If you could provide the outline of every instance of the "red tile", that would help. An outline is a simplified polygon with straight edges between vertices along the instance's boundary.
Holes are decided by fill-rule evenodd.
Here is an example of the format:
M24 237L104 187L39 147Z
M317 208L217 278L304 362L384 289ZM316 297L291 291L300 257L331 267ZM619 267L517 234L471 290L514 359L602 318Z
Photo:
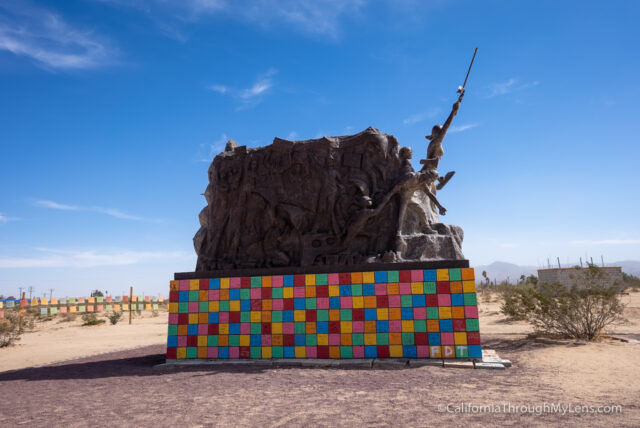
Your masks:
M192 336L187 336L187 346L192 347L196 347L197 345L197 340L198 336L194 336L196 335Z
M261 311L262 309L262 301L260 300L251 300L251 310L254 311Z
M481 343L480 336L479 332L467 332L467 344L470 345L480 345Z
M246 358L246 359L250 358L251 354L250 351L250 347L246 346L243 346L239 348L239 358Z
M313 310L309 309L311 310L306 310L305 318L307 322L316 322L317 318L316 314L317 314L316 310Z
M401 271L399 271L399 282L407 283L411 282L411 271L403 270Z
M456 332L462 332L466 330L466 323L464 319L453 319L453 330Z
M241 288L251 288L251 278L249 277L242 277L241 280Z
M449 282L437 282L436 289L437 293L440 294L450 294L450 289Z
M317 358L323 359L327 359L330 357L329 348L328 346L318 346L317 349Z
M172 302L179 302L179 291L170 291L169 296L169 301Z
M288 299L283 299L283 310L294 310L294 300L291 298L286 298Z
M294 275L294 286L304 286L305 284L305 276L303 275Z
M389 358L390 354L388 345L378 345L377 348L377 357L380 358Z
M265 335L270 335L271 333L271 323L262 323L261 328L262 334Z
M229 323L240 323L240 318L241 320L240 313L241 312L230 312L229 315Z
M426 307L438 307L438 303L437 296L436 294L428 294L430 295L426 295Z
M428 345L428 334L423 332L417 332L415 333L414 334L415 344L418 345Z
M188 314L186 313L180 313L182 314L178 314L178 324L180 325L184 325L188 324Z
M295 339L294 334L284 334L283 337L283 342L284 346L295 346Z
M389 300L387 295L378 295L380 296L376 296L376 303L378 308L387 308L389 305Z
M364 321L364 309L361 308L357 308L352 310L352 320L355 321Z
M339 284L342 285L347 285L351 284L351 273L340 273L339 276Z
M199 282L199 289L202 290L208 290L209 288L209 279L200 279Z
M324 298L329 297L329 292L328 285L317 285L316 288L316 297Z
M208 334L211 335L217 335L219 331L219 326L217 323L213 323L208 325Z
M338 321L329 321L329 333L334 333L332 334L340 333L340 322Z
M271 297L271 288L266 287L261 289L261 295L262 299L270 299Z

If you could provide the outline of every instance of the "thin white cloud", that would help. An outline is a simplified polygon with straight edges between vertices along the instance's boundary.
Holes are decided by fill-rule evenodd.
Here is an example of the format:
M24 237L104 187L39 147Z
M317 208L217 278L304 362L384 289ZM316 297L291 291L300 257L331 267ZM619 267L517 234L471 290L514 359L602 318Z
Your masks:
M123 219L141 221L158 221L128 214L125 213L117 209L111 208L107 208L96 206L86 207L74 205L67 205L48 200L36 200L34 205L46 208L68 211L88 211L95 212L111 216L116 218Z
M570 242L570 244L575 245L636 245L640 244L640 239L605 239L601 240L575 240Z
M437 108L432 108L425 111L410 115L410 116L403 120L403 124L408 125L412 125L426 120L427 119L433 119L438 113L441 110Z
M289 140L293 140L297 138L298 136L297 132L296 131L292 131L287 135L286 139Z
M18 220L17 218L9 217L6 216L2 213L0 213L0 224L4 224L9 222L12 221Z
M489 97L499 96L526 89L530 87L536 86L541 82L537 81L528 82L520 84L519 79L515 78L511 78L506 81L494 83L489 85Z
M0 257L0 268L31 268L54 267L71 267L82 268L102 266L129 265L141 263L165 260L175 262L176 259L183 260L194 256L185 252L165 252L124 250L114 251L92 250L63 250L42 248L38 248L37 251L45 254L39 255L32 257Z
M225 85L216 84L207 86L207 89L220 93L222 95L228 95L237 100L240 104L239 109L250 107L253 107L261 102L264 96L273 88L274 84L272 77L277 73L277 69L271 68L257 77L255 82L249 87L242 89L233 88Z
M198 157L198 162L203 162L210 163L216 155L223 151L225 147L226 143L229 139L228 135L224 132L220 137L220 138L207 145L203 144L200 144L200 154ZM201 154L207 149L207 155Z
M336 39L339 35L342 18L360 13L369 0L247 0L243 1L225 0L96 0L100 2L136 9L162 22L173 22L176 26L181 26L192 21L203 20L218 15L226 16L236 20L242 21L265 28L291 28L299 32L311 35L319 35Z
M52 11L36 7L27 2L7 2L0 5L0 50L5 50L19 56L29 57L45 68L56 69L84 69L97 67L114 62L115 53L108 43L91 31L77 28L69 24L59 15Z
M450 133L454 133L463 132L470 129L477 127L479 125L476 123L471 123L473 124L468 124L457 126L452 126L450 127L448 132Z

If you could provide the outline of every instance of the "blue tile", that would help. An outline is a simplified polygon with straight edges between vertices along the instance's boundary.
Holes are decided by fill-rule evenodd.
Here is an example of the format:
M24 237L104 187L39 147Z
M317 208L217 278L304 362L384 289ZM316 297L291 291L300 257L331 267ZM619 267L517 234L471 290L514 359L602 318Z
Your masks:
M251 310L251 301L249 300L241 300L240 303L240 307L241 311L246 312Z
M228 359L229 357L229 351L228 347L224 346L225 347L219 347L218 350L218 358L224 359Z
M377 318L377 310L373 308L368 308L364 309L364 317L365 321L375 321Z
M283 354L284 358L294 358L295 356L295 351L294 347L289 346L285 346L283 350Z
M439 321L440 327L440 332L452 332L453 330L452 324L452 320L450 319L442 319Z
M288 311L283 311L283 322L294 322L294 314L292 310L286 310Z
M407 308L401 308L401 319L404 320L413 320L414 314L413 308L411 307Z
M220 280L219 278L209 279L209 289L219 289L220 287Z
M284 286L287 287L293 287L294 283L294 277L291 275L286 275L288 276L284 276Z
M179 302L188 302L189 300L189 292L187 291L180 291L179 294Z
M188 330L187 334L190 335L197 335L198 333L198 325L196 324L189 324L188 326Z
M230 323L229 326L229 334L232 335L239 335L240 333L240 323Z
M407 345L403 346L403 357L408 358L417 358L417 350L416 346L410 345Z
M423 274L424 276L424 281L427 282L435 282L437 279L437 275L436 270L424 270Z
M439 345L441 344L440 337L440 333L428 333L428 341L429 345Z
M470 358L482 358L482 354L481 345L468 345L468 354Z
M329 300L330 305L330 309L340 309L340 298L338 297L330 297Z
M240 300L240 289L230 289L229 292L229 300Z
M253 346L261 346L261 335L257 334L253 334L251 335L250 336L250 345Z
M374 273L375 282L378 283L386 283L387 281L387 271L378 271Z
M462 294L451 294L451 305L454 306L464 306L464 299Z
M339 289L340 291L340 296L351 296L351 286L349 285L340 285Z
M365 346L365 358L377 358L377 347L375 346Z
M363 284L363 296L368 296L375 295L375 288L373 284Z
M167 347L177 347L177 336L168 336L167 343Z
M426 299L424 294L420 294L418 295L413 295L412 298L412 302L414 307L425 307L426 305Z
M208 317L208 322L211 323L218 323L219 321L219 313L217 312L209 312Z
M389 332L389 322L385 320L378 320L376 324L376 329L378 333L385 333Z
M304 310L305 308L305 299L303 298L294 298L294 309L297 310Z
M306 335L304 334L295 334L294 339L295 346L305 346L306 342L305 343L306 337Z
M317 333L320 334L328 334L329 331L328 326L328 322L324 321L320 321L322 322L317 322L316 327Z

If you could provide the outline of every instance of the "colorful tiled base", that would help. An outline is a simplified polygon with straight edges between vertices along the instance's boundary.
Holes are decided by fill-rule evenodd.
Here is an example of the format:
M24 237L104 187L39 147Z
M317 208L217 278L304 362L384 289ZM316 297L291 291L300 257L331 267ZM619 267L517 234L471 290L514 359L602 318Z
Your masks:
M357 358L482 358L473 268L449 269L361 272L324 274L238 277L170 281L170 292L167 360L186 359Z

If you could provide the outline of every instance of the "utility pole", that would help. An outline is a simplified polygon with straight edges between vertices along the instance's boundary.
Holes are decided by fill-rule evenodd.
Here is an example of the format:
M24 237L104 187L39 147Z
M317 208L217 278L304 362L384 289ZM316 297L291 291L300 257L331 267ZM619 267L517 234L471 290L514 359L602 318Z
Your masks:
M559 270L561 267L560 260L558 256L557 258L558 266Z
M602 267L605 267L603 256L602 254L601 257Z
M32 298L33 288L33 286L30 286L28 289L29 293L29 300L33 299Z
M20 296L23 296L23 291L22 291L24 287L18 287L19 289L19 293L18 295L20 299Z
M50 287L50 291L49 289L50 293L49 300L51 300L53 291L55 290L51 288Z

